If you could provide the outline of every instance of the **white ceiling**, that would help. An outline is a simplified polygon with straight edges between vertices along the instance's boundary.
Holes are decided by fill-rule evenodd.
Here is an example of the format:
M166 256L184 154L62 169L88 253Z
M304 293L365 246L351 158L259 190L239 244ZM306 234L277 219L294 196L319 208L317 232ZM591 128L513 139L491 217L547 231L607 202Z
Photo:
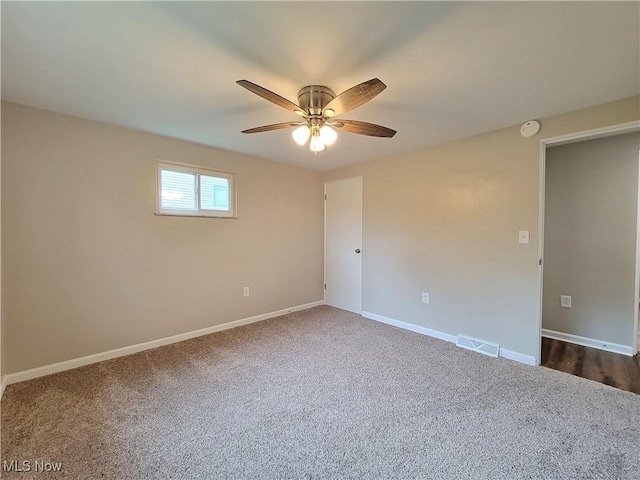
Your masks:
M256 2L2 2L2 99L94 120L185 139L225 149L307 167L324 170L407 151L625 97L640 94L640 4L636 2L364 2ZM342 132L333 148L317 156L293 143L289 129L247 136L240 131L260 125L298 120L297 116L268 102L236 85L234 81L245 78L296 102L298 89L307 84L324 84L338 93L376 76L388 85L386 90L369 103L341 117L377 123L399 131L393 139L379 139Z

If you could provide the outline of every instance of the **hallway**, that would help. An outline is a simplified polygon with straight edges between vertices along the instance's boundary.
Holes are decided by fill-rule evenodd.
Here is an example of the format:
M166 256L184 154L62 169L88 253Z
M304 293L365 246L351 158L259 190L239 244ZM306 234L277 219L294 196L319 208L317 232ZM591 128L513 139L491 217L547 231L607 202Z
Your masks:
M542 342L542 366L600 382L621 389L640 394L640 359L638 355L632 357L543 337Z

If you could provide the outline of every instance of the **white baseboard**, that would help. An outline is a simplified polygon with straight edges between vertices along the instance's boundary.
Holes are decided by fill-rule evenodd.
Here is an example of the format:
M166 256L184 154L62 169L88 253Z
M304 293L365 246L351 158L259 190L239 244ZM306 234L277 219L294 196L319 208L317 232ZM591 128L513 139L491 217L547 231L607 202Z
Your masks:
M0 400L1 400L7 383L5 382L7 381L6 376L2 376L1 380L0 381Z
M400 328L443 340L449 342L456 343L457 339L457 336L445 333L402 321L397 320L370 312L364 311L360 313L363 317L387 324L395 326Z
M324 304L324 300L313 302L267 313L201 329L155 340L99 353L40 367L5 375L1 386L4 391L4 386L44 376L103 361L128 355L201 336L265 320L298 311L315 307Z
M542 336L544 337L580 345L629 356L634 356L634 350L632 346L628 346L604 341L556 331L542 328Z
M503 348L501 347L499 352L499 356L503 358L511 360L528 365L533 366L537 366L538 364L534 356L524 354Z
M453 343L457 343L457 335L453 335L424 327L383 316L373 313L364 311L360 313L363 317L401 328L442 340ZM533 366L537 365L535 357L506 349L500 348L499 352L499 356L503 358L513 360L525 364Z

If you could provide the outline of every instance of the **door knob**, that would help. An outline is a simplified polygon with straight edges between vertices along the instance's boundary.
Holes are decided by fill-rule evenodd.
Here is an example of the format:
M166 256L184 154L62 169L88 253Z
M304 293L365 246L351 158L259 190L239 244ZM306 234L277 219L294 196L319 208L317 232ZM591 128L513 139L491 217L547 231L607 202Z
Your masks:
M355 249L355 253L359 254L361 251L359 248L357 249Z

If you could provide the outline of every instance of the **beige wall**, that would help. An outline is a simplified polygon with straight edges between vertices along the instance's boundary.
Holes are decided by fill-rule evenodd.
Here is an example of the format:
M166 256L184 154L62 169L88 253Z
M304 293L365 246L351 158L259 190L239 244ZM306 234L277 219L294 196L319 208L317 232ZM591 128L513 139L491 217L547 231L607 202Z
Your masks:
M543 328L602 341L630 346L634 344L636 253L638 184L639 133L632 133L549 148L546 155L544 277ZM560 308L560 295L571 295L572 309Z
M452 334L462 333L498 342L505 348L536 357L538 353L538 185L539 139L639 119L638 97L542 120L543 130L536 138L523 139L517 126L386 159L369 162L323 174L190 143L11 104L2 104L2 236L4 316L5 372L10 373L138 343L322 299L322 181L364 175L363 234L363 310ZM163 217L154 216L156 187L155 166L157 159L195 164L238 173L239 220ZM517 230L531 230L531 244L517 244ZM431 293L431 305L420 303L422 291ZM242 286L251 286L251 297L242 298Z
M320 173L182 141L11 104L2 103L2 235L5 329L5 372L12 373L323 299L323 229L322 179ZM160 159L237 172L239 220L155 216L156 186L156 161ZM251 287L251 297L242 297L242 286Z
M2 169L1 138L0 139L0 398L2 397L3 391L5 375L4 370L5 366L5 362L3 361L3 357L5 350L3 343L4 343L4 338L3 331L4 327L3 316L3 303L2 299L3 295L2 290L2 253L1 216L2 209L1 206L1 173ZM1 126L1 118L0 121L0 133L2 129Z
M542 120L542 132L529 140L521 137L517 126L386 159L369 162L325 173L325 181L363 175L363 310L451 334L465 334L500 343L503 348L533 356L539 355L538 232L540 139L637 120L640 116L638 96L611 103ZM518 244L518 230L530 230L531 244ZM420 292L430 292L430 305L421 303Z

